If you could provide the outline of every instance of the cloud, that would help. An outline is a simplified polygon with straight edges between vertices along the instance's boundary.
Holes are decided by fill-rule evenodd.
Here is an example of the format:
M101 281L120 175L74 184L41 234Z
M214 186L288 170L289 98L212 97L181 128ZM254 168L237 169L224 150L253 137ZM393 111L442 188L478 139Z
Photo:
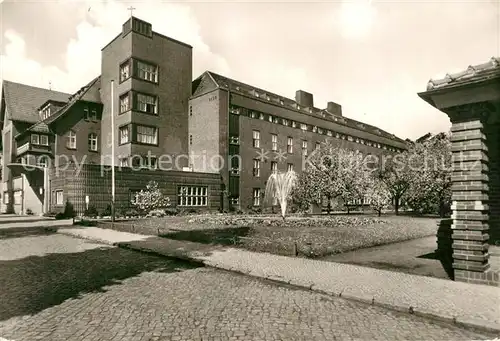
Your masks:
M356 0L352 1L342 2L339 10L336 14L336 22L338 22L340 31L345 39L357 39L365 37L370 34L376 15L375 7L371 6L371 1L365 0Z
M101 49L119 33L123 24L128 17L127 7L133 6L141 9L133 14L146 19L153 25L153 30L160 33L189 44L193 46L193 57L195 65L192 76L196 77L208 68L226 74L229 70L229 65L223 57L213 53L200 34L200 27L188 6L178 4L151 2L141 2L140 7L130 3L125 4L113 1L103 2L88 1L77 3L86 14L84 19L76 26L76 37L69 41L64 54L64 65L42 65L35 60L29 58L27 54L25 39L14 30L7 30L4 35L7 42L5 46L5 52L1 57L1 66L0 80L4 79L47 88L50 81L53 89L73 93L100 73L101 63Z

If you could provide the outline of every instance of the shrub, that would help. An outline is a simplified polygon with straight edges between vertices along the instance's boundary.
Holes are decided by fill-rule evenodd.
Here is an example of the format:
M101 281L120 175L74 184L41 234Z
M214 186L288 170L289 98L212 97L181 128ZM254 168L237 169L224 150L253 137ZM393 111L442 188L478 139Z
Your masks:
M98 212L95 206L91 205L85 210L84 216L94 218L98 215Z
M73 218L76 216L76 212L75 212L73 204L68 200L65 205L64 212L63 214L64 218Z
M131 203L139 210L148 212L149 211L162 208L166 208L170 206L170 200L168 197L164 196L159 187L158 183L155 181L150 181L147 185L145 190L141 190L140 192L136 193Z
M140 216L139 212L135 209L130 209L125 212L125 216L130 217L135 217Z
M26 213L28 215L34 215L33 211L29 208L27 208Z
M152 210L146 215L149 217L164 217L165 215L165 211L161 209L154 209L156 210Z
M65 219L65 216L63 212L58 212L60 213L55 214L55 219L58 220Z
M111 211L111 206L109 203L106 208L107 209L105 209L101 212L100 216L104 217L107 216L111 216L112 212Z
M169 216L175 216L179 214L179 210L176 208L168 208L164 210L164 213Z
M57 213L58 212L51 211L49 212L47 212L42 215L45 217L56 217Z

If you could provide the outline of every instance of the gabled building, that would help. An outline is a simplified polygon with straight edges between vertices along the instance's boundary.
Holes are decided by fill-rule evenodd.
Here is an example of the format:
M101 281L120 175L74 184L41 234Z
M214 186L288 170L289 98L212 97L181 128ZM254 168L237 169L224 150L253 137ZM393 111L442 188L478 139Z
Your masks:
M299 90L293 100L270 92L208 71L192 81L192 46L153 31L151 24L131 16L123 25L122 31L102 49L101 73L73 95L6 81L2 85L2 101L0 107L3 152L2 175L2 212L26 213L28 209L35 213L61 210L68 199L80 214L91 204L101 211L111 202L111 184L110 165L116 165L116 206L118 210L128 210L133 193L144 188L148 181L156 180L170 198L173 206L201 209L237 209L246 210L261 207L265 182L272 172L294 170L299 172L308 154L326 139L332 139L345 148L357 149L366 154L394 153L406 148L406 142L376 127L343 116L341 105L330 101L324 109L315 107L312 94Z

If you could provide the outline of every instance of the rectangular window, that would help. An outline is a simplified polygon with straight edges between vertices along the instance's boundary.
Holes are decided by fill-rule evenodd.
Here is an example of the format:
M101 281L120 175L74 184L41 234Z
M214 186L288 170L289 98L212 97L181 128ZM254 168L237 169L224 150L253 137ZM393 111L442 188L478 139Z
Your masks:
M120 113L128 112L127 111L131 109L130 102L130 94L128 93L121 96L120 97Z
M22 203L22 196L23 192L21 191L15 191L14 194L14 205L21 205Z
M158 129L155 127L153 127L137 125L137 142L140 143L154 145L158 144Z
M138 110L142 111L147 113L156 114L158 113L157 106L157 97L138 93L137 96L137 106Z
M61 190L57 190L56 193L56 205L63 205L64 201L63 200L63 191Z
M300 127L300 129L304 131L308 130L307 129L307 125L306 124L302 124L301 122Z
M286 126L290 125L289 124L288 120L286 119L282 119L282 124Z
M273 123L271 122L273 122L273 117L274 116L270 115L268 117L269 122Z
M260 148L260 131L254 130L253 133L253 147L256 148Z
M76 149L76 134L75 132L71 130L70 132L69 130L67 144L67 148L72 149Z
M122 82L129 78L131 73L130 72L130 60L129 60L125 62L120 66L120 82Z
M177 204L180 206L208 206L208 187L204 186L178 186L178 200Z
M287 171L289 172L293 171L293 164L292 163L288 163L287 166Z
M262 120L264 120L264 114L262 113L259 114L259 119Z
M276 166L278 166L277 162L273 161L271 163L271 172L273 173L277 173L278 169L278 167Z
M40 144L40 136L37 134L32 134L31 137L31 142L32 144L36 144L36 145Z
M40 144L46 146L50 145L49 144L49 140L47 135L40 135Z
M85 107L84 110L84 119L87 120L89 119L89 111L88 107Z
M308 153L308 142L305 140L303 140L302 143L302 151L304 155L307 155Z
M90 118L92 121L96 121L97 119L97 113L96 109L92 109L91 112Z
M292 128L296 128L297 124L295 121L292 121Z
M3 200L4 204L9 204L9 194L8 192L4 192L3 196Z
M137 74L139 78L145 80L156 83L158 82L158 67L155 65L139 61L138 60L137 65L138 72Z
M256 177L260 177L260 169L261 161L258 159L254 159L253 162L253 175Z
M89 142L89 150L92 151L97 151L98 147L98 139L97 134L93 133L89 134L89 139L88 144Z
M254 188L253 191L253 206L260 206L261 194L261 189L259 188Z
M288 137L287 140L287 152L289 153L293 153L293 139L292 137Z
M321 145L321 143L320 142L316 142L315 147L317 149L319 149Z
M120 144L124 144L130 142L129 126L123 126L119 128L119 132Z
M278 149L278 136L275 134L271 134L272 146L272 151L277 151Z
M313 126L312 128L312 132L317 132L317 126Z

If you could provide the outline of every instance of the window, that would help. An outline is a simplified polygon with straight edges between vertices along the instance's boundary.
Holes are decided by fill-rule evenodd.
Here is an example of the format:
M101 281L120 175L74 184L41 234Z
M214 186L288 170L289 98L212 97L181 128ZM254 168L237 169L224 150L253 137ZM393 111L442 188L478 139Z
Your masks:
M260 177L260 169L261 161L258 159L254 159L253 162L253 175L256 177Z
M47 158L48 157L42 156L38 158L37 162L37 166L46 168L48 164L48 162Z
M129 136L129 126L124 126L119 128L119 132L120 144L124 144L129 142L130 141ZM113 142L114 144L114 141Z
M278 149L278 136L275 134L271 134L272 146L272 151L277 151Z
M254 130L253 133L253 147L256 148L260 148L260 131Z
M189 142L191 146L193 143L193 137L191 134L189 137Z
M302 151L304 155L307 155L308 151L308 142L305 140L303 140L302 143Z
M264 114L262 113L259 114L259 119L262 120L264 120Z
M287 172L289 172L293 171L293 164L289 163L287 165Z
M9 194L8 192L4 192L3 197L4 204L9 204Z
M268 117L269 122L273 123L271 122L273 122L273 117L274 116L270 115Z
M277 173L278 168L277 167L278 165L276 161L272 161L271 164L271 172L273 173Z
M193 114L193 109L191 105L189 108L189 115L192 116Z
M158 129L155 127L151 127L138 125L137 128L137 142L145 144L155 145L158 144Z
M32 134L31 137L31 143L34 144L38 145L40 142L40 136L37 134Z
M15 191L14 194L14 205L21 205L22 203L22 196L23 192L21 191Z
M207 206L208 200L208 188L205 186L179 186L178 191L178 206Z
M349 142L350 140L352 142L354 140L352 136L348 136L347 140L348 139Z
M119 159L119 163L120 167L128 167L128 159L126 156L125 158L121 158Z
M130 76L130 60L128 60L120 66L120 82L122 82L129 78Z
M230 204L233 205L239 205L239 197L231 197L230 200Z
M120 113L123 113L129 110L130 110L130 98L129 93L126 94L121 96L120 99Z
M89 150L92 151L97 151L98 149L98 145L97 147L98 141L98 139L97 134L93 133L92 133L90 135L89 133L88 140Z
M254 188L253 191L253 205L256 206L260 206L261 192L260 188Z
M323 134L324 132L322 128L318 128L318 130L317 130L319 134Z
M297 125L295 121L292 121L292 128L296 128Z
M49 140L47 135L40 135L40 144L43 145L48 146L49 144Z
M88 107L85 107L84 110L84 119L87 120L89 119L89 111Z
M288 137L287 140L287 152L289 153L293 153L293 139L292 137Z
M312 128L312 132L317 132L317 126L313 126Z
M286 126L290 125L289 124L289 121L286 119L282 119L282 124Z
M91 112L90 119L94 121L97 120L97 113L96 109L92 109Z
M256 118L257 117L257 113L253 111L250 112L250 117L252 118Z
M56 205L63 205L64 201L63 200L63 192L62 190L58 190L54 192L56 192Z
M156 83L158 82L158 67L154 65L138 61L137 63L138 73L138 77L145 80Z
M68 134L67 147L67 148L72 149L76 149L76 133L74 131L70 130Z
M330 137L333 135L332 132L333 131L327 130L327 136L331 136Z
M140 94L137 94L137 106L138 110L148 113L157 114L157 97L143 94L138 93Z
M317 149L319 149L321 145L321 143L320 142L316 142L315 147Z
M306 124L302 124L301 122L300 127L300 129L304 131L308 130L307 129L307 125Z

